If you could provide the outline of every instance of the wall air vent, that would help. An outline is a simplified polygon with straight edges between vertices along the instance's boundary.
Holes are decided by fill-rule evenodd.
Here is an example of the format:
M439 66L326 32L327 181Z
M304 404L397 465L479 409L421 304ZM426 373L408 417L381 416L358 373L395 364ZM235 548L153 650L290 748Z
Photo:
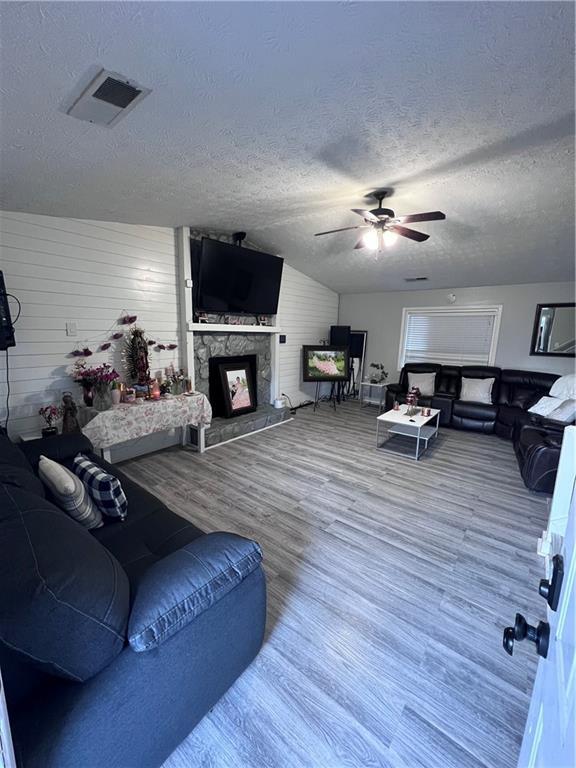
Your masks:
M404 278L406 283L407 282L415 282L426 281L430 278L423 276L420 276L416 277L410 277Z
M100 67L92 68L84 79L77 86L74 91L62 106L62 110L67 114L78 119L98 125L112 127L149 94L151 89L146 88L120 74L104 70Z

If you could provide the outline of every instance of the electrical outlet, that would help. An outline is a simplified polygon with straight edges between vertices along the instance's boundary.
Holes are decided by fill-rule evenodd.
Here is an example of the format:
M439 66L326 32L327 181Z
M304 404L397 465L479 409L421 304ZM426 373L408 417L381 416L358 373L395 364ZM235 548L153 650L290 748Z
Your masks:
M77 323L74 321L67 321L66 324L66 335L69 336L76 336L77 334Z

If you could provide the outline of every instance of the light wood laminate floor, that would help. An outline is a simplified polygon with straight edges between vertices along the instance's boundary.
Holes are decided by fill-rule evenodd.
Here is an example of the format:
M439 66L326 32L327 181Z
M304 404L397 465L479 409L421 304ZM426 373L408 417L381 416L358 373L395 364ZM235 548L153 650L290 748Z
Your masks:
M269 594L268 633L259 657L165 764L165 768L342 768L346 767L507 768L515 767L537 661L533 645L519 644L512 659L501 648L502 629L519 609L533 623L545 616L545 604L536 591L544 569L534 550L547 518L546 498L529 493L522 484L511 443L496 437L445 429L419 463L375 448L375 410L349 403L334 412L327 407L302 409L292 422L201 454L177 449L127 462L122 469L205 530L229 530L259 540L264 552Z

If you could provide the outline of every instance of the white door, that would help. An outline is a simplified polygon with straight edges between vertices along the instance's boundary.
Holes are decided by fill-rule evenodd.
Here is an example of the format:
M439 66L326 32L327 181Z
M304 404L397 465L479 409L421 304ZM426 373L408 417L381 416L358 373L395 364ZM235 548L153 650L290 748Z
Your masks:
M5 700L1 674L0 672L0 768L16 768L16 763L12 743L7 709Z
M547 658L540 658L519 760L519 768L576 768L575 720L576 668L575 638L576 632L576 600L575 595L576 577L575 534L576 522L576 428L572 427L565 431L560 464L553 501L553 511L558 517L567 519L559 554L563 557L564 571L559 601L556 611L551 610L543 599L542 606L542 616L550 624L550 641Z

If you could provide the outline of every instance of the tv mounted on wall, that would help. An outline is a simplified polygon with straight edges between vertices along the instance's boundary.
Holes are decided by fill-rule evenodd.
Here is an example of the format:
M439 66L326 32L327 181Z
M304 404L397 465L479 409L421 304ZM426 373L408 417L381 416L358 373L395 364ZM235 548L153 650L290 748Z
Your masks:
M303 349L303 381L308 382L344 382L348 380L349 374L349 347L337 345L323 346L305 345Z
M203 237L200 247L192 248L194 285L194 309L198 311L240 314L269 315L277 312L283 265L283 258L250 249Z
M0 350L4 351L10 347L14 347L15 343L14 330L11 318L10 310L8 302L8 297L3 276L3 272L0 269Z

